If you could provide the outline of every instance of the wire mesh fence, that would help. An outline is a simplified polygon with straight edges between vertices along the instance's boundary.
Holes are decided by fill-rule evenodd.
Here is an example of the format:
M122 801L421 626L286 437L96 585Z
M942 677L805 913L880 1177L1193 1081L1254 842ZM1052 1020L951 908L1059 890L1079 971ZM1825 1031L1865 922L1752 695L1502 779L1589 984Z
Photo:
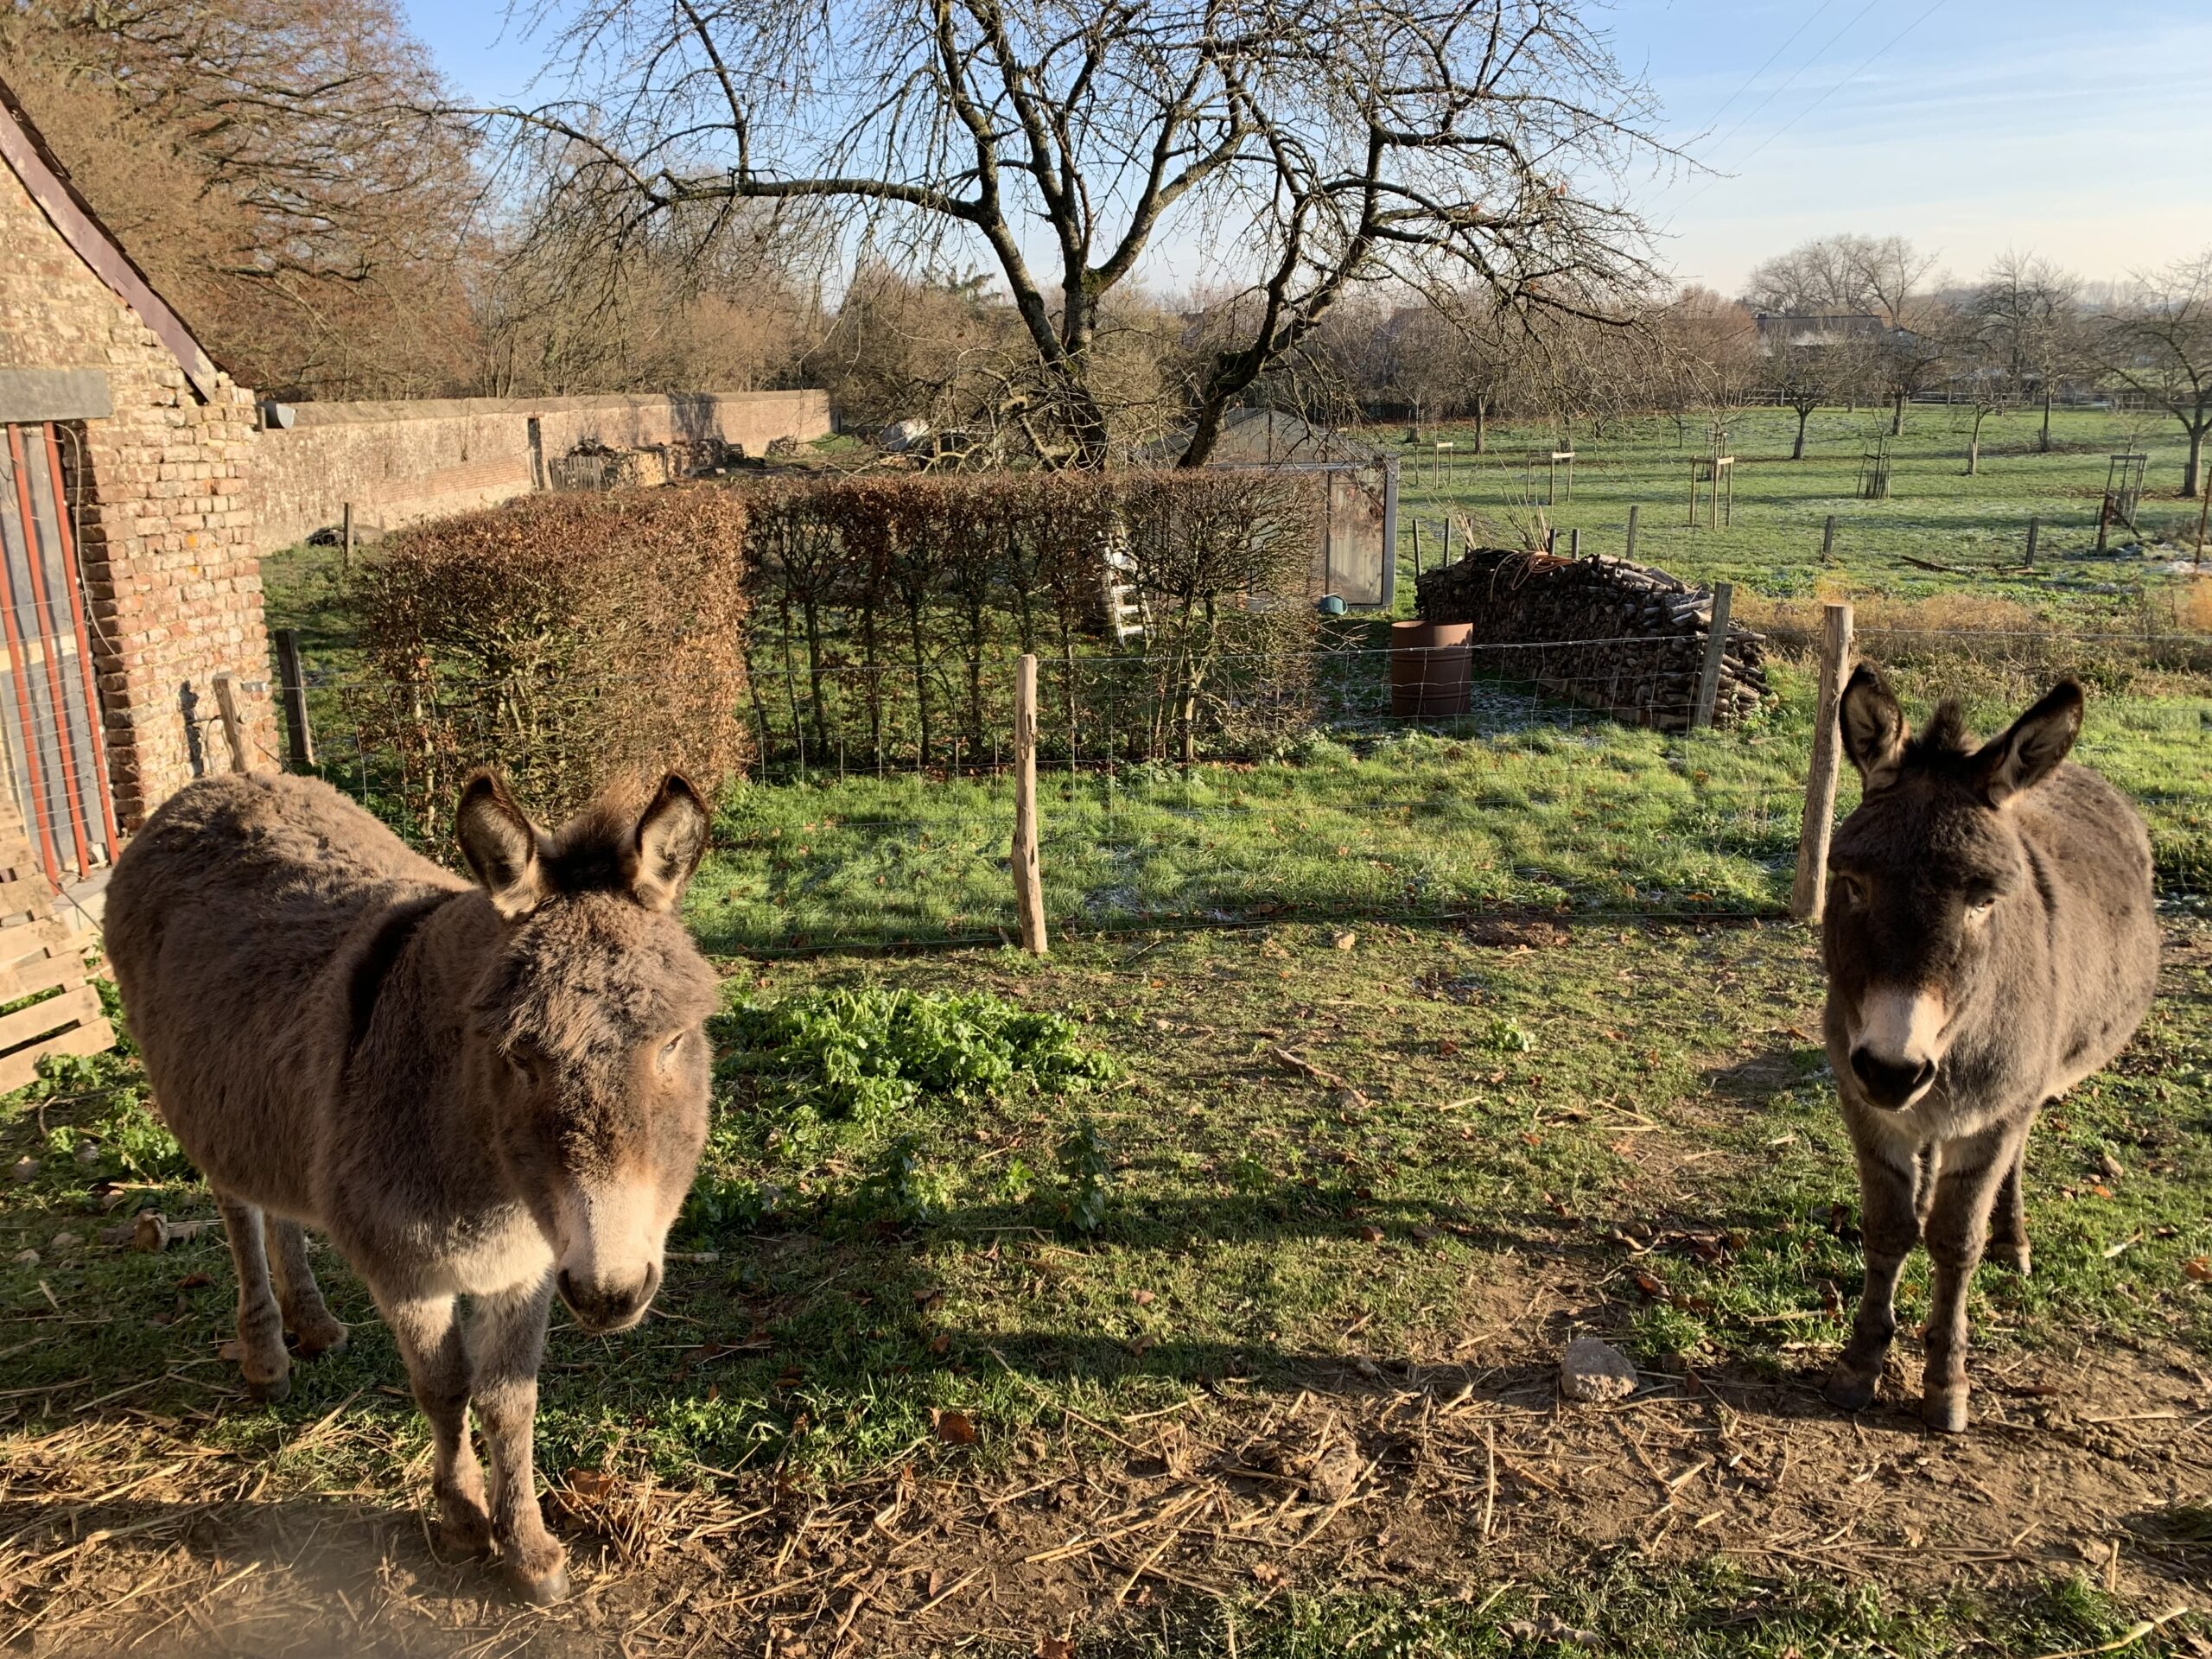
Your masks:
M1605 675L1635 675L1638 639L1392 652L1350 631L1319 651L1189 664L1139 652L1046 660L1039 665L1040 861L1048 921L1060 937L1150 929L1455 918L1504 913L1577 918L1783 915L1796 861L1813 719L1814 643L1777 630L1772 695L1731 731L1659 729L1605 712L1617 699ZM1013 660L934 678L879 669L762 673L728 692L751 710L758 752L747 777L724 793L713 851L692 887L691 919L709 950L730 955L1014 940L1018 921L1008 850L1014 820ZM1955 696L1980 730L1993 731L2064 673L2090 688L2090 718L2076 758L2103 771L2137 801L2152 829L2163 899L2198 906L2212 890L2212 644L2200 636L1964 633L1876 629L1858 635L1858 656L1883 667L1915 717ZM422 830L394 811L423 784L380 734L395 688L320 670L308 659L306 695L322 774L422 843ZM559 690L537 687L530 718L560 723ZM1617 666L1579 677L1555 671L1567 662ZM1856 782L1846 775L1838 814L1856 804ZM817 724L825 697L847 717ZM499 764L496 733L480 761Z

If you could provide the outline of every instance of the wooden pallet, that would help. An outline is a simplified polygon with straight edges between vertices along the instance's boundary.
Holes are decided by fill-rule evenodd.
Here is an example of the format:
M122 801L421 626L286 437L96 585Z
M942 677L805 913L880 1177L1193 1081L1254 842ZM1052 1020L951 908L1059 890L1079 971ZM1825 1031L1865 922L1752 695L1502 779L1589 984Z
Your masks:
M35 1078L37 1060L48 1054L89 1055L110 1050L116 1039L85 959L96 940L89 931L73 930L55 914L56 894L35 861L20 816L10 800L0 793L0 1007L44 993L43 999L0 1017L0 1093L19 1089Z

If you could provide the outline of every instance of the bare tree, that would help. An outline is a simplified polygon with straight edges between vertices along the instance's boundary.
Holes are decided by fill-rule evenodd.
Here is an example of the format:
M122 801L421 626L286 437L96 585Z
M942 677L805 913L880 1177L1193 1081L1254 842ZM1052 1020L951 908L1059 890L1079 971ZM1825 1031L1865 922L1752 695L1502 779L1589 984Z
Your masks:
M1779 315L1810 317L1864 315L1896 327L1935 262L1899 236L1874 237L1847 233L1813 239L1755 268L1747 280L1744 300L1751 308Z
M868 0L850 7L793 7L762 0L546 0L538 17L576 68L576 98L534 108L474 111L590 157L578 177L639 219L702 204L765 201L922 263L972 250L992 262L1033 357L1033 384L1011 397L1065 461L1096 465L1109 452L1110 419L1097 391L1098 342L1107 305L1164 234L1187 236L1231 273L1251 302L1196 377L1184 464L1205 461L1234 403L1360 285L1400 279L1433 287L1451 269L1525 305L1603 312L1614 289L1648 275L1643 227L1618 197L1620 168L1652 149L1649 95L1622 75L1572 0L1455 0L1428 9L1402 0L1179 0L1136 6L1113 0Z
M2060 379L2081 360L2080 280L2044 258L2009 251L1993 262L1970 299L1980 352L1999 370L2015 395L2039 397L2044 412L2037 450L2050 453L2051 412Z
M1770 375L1784 404L1797 416L1791 461L1804 460L1809 417L1822 405L1833 400L1838 376L1839 345L1812 327L1788 329L1774 345L1770 356Z
M2203 252L2137 279L2137 292L2103 320L2099 334L2099 357L2106 368L2181 423L2189 441L2181 496L2192 499L2202 488L2205 442L2212 429L2212 247Z
M276 393L369 396L448 391L467 373L472 347L467 272L477 182L466 127L419 112L442 94L438 80L389 0L20 0L0 10L0 60L28 108L67 162L77 184L190 316L216 357L242 381Z
M1757 322L1746 307L1707 288L1688 287L1653 320L1659 350L1657 369L1675 421L1679 442L1688 410L1700 410L1718 422L1742 406L1764 374Z

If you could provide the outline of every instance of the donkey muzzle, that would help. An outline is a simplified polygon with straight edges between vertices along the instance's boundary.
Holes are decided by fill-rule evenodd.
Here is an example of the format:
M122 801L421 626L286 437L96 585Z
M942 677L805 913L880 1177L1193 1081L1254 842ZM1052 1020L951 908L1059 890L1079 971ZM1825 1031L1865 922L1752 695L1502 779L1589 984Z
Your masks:
M585 1281L564 1268L556 1274L556 1287L559 1295L581 1325L592 1334L607 1334L627 1329L640 1322L658 1288L662 1274L658 1263L647 1262L639 1275L625 1279L592 1278Z
M1937 1067L1933 1060L1897 1063L1882 1058L1863 1045L1853 1049L1849 1058L1852 1071L1866 1097L1872 1105L1891 1110L1903 1109L1916 1099L1932 1084Z

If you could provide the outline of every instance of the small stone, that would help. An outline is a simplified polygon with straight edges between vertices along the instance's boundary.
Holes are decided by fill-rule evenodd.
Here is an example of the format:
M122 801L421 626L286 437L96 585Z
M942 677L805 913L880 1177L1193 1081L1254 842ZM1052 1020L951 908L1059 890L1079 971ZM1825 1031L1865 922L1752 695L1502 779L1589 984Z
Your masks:
M82 1236L76 1233L67 1230L56 1233L50 1242L51 1247L57 1251L64 1250L76 1247L84 1242Z
M1592 1338L1579 1338L1568 1344L1560 1364L1560 1390L1567 1399L1591 1403L1603 1403L1627 1398L1637 1386L1637 1372L1625 1357L1610 1344Z
M25 1156L19 1159L12 1167L13 1178L18 1184L29 1182L36 1174L41 1166L39 1160Z
M103 1160L99 1146L94 1141L86 1140L79 1143L75 1153L76 1160L81 1166L91 1167L98 1166Z
M25 1249L16 1253L11 1259L13 1265L26 1267L35 1267L41 1262L41 1254L35 1249Z

